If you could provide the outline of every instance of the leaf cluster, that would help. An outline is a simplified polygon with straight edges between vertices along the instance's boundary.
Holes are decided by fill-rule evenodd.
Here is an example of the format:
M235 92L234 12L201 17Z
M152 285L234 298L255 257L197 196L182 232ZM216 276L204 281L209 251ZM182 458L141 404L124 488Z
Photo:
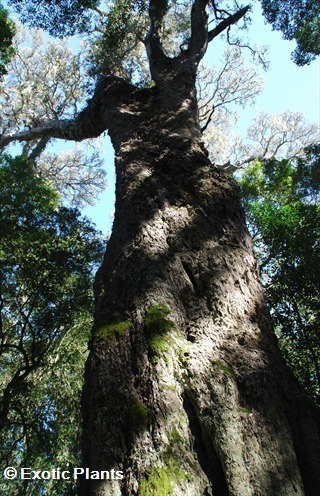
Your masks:
M8 11L4 9L0 3L0 78L7 73L6 66L15 53L14 47L12 45L13 38L15 34L15 27L14 22L10 19L8 15Z
M58 37L70 36L78 33L82 33L90 29L91 22L90 9L100 4L98 0L38 0L34 1L30 0L10 0L8 3L12 6L19 15L22 22L31 27L38 27L46 30L50 35Z
M308 64L320 53L320 3L316 0L261 0L264 15L269 23L271 23L274 29L282 31L284 38L288 40L296 40L297 46L292 55L293 61L300 66Z
M91 72L97 72L100 70L108 74L112 73L130 80L135 72L139 70L139 65L141 65L137 59L140 57L141 45L146 33L146 16L147 10L145 2L134 2L130 0L115 0L100 21L99 35L95 37L95 41L91 48L90 61L92 65Z

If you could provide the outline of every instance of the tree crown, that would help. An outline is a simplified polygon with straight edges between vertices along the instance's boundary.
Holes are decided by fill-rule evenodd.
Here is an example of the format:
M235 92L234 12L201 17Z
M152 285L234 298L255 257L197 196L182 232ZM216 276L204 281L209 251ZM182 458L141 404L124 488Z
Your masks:
M292 54L293 61L298 65L302 65L309 64L316 56L320 54L320 3L316 0L261 0L263 12L267 21L272 25L274 29L282 31L284 38L288 40L296 40L297 47Z

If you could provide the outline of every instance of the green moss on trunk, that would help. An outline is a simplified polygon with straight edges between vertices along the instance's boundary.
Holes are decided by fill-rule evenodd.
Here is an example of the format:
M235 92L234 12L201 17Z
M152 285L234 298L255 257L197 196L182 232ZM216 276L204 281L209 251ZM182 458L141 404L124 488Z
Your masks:
M116 336L120 337L124 335L127 330L132 326L131 322L127 321L118 321L114 322L100 326L99 328L94 331L93 336L93 340L103 340L107 341L112 338Z
M163 305L157 305L147 308L146 315L144 321L145 328L148 334L161 333L159 334L165 333L172 329L173 323L166 317L172 312L167 306Z

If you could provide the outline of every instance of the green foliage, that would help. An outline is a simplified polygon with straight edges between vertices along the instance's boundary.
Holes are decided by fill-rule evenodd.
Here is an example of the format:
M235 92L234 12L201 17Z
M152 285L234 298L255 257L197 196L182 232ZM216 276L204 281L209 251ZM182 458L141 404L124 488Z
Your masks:
M6 66L15 53L15 51L12 45L12 41L15 33L15 26L12 20L8 16L8 11L4 9L0 3L0 78L7 73Z
M52 0L49 2L46 0L10 0L8 3L19 13L21 21L31 27L38 27L48 31L49 34L59 37L73 35L77 33L82 33L90 29L90 8L94 7L99 4L99 0Z
M115 0L111 6L108 14L104 31L95 48L94 54L92 58L99 68L103 64L107 73L115 72L124 76L124 73L120 74L119 71L122 66L129 43L134 45L136 43L135 36L135 30L130 22L133 14L131 6L132 2L129 0ZM127 67L129 73L131 72L129 67Z
M249 408L244 407L240 407L239 410L242 414L251 414L252 412L253 411Z
M102 34L96 38L92 48L90 57L91 69L93 73L103 70L104 73L112 73L128 80L137 79L144 79L143 71L141 67L141 43L146 34L147 10L146 2L138 2L130 0L115 0L109 7L108 12L105 16L102 29Z
M61 466L68 467L79 463L79 433L80 417L79 410L83 368L87 353L86 349L92 323L91 314L93 304L92 285L93 272L102 255L102 245L97 233L87 220L82 219L77 210L62 207L59 196L50 185L36 176L32 164L21 157L13 158L3 155L0 164L0 308L1 312L0 329L1 344L0 349L0 451L1 469L6 465L39 467L44 469ZM7 486L5 479L0 480L1 493L22 494L22 482L17 480L14 486ZM61 494L60 481L47 481L45 488L51 495ZM27 485L27 495L38 495L43 493L42 482ZM75 490L71 484L67 494L75 494Z
M180 482L190 480L186 472L180 468L181 464L178 455L175 450L175 446L182 442L183 438L175 428L169 433L169 444L162 454L164 466L154 468L147 473L147 478L140 483L139 490L140 496L168 496L174 493L174 481Z
M320 208L319 204L320 182L320 145L313 145L305 150L304 157L291 161L268 160L263 162L253 162L245 172L241 180L241 188L249 226L253 235L261 266L263 283L282 351L289 365L306 391L315 401L320 402L320 342L319 335L320 313Z
M225 363L220 360L216 360L213 365L214 373L218 373L220 372L227 376L227 377L232 378L234 377L234 373L231 368L226 365Z
M154 354L159 355L160 353L164 353L168 351L169 349L169 344L165 338L162 336L157 334L152 336L148 339L148 343L150 347Z
M173 490L172 477L170 471L166 466L161 468L156 468L152 470L147 479L142 481L139 487L139 492L140 496L168 496L173 494Z
M274 29L282 31L285 39L290 40L296 40L297 46L292 57L295 63L301 66L310 63L316 56L320 54L320 4L318 0L261 0L264 15L269 23L271 23Z
M173 322L166 317L172 312L166 305L158 305L147 308L144 324L147 335L149 347L153 356L153 362L157 363L161 354L165 353L169 350L169 346L167 333L174 328Z

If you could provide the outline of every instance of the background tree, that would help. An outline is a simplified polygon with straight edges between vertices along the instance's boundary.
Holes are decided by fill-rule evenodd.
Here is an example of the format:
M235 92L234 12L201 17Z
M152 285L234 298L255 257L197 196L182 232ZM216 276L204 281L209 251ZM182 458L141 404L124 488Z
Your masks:
M244 137L229 130L234 118L228 108L222 108L212 119L210 125L204 132L204 139L211 157L216 159L216 164L219 168L232 172L242 169L253 161L273 158L278 159L285 158L292 159L303 155L305 147L316 142L319 138L319 130L317 124L307 122L302 113L298 112L286 111L279 114L270 114L263 112L255 116ZM207 108L206 112L211 111Z
M289 365L308 394L319 404L320 398L320 375L319 303L319 258L320 214L319 203L320 181L319 145L314 145L307 148L304 155L294 160L282 160L270 159L262 162L256 161L247 167L241 178L241 189L250 229L259 254L262 280L279 340L280 347Z
M297 47L292 54L293 61L300 66L308 64L320 54L320 8L318 0L309 0L305 1L299 0L261 0L263 13L267 21L272 25L274 29L282 31L284 39L290 40L294 39L297 43Z
M8 15L8 11L3 8L2 4L0 4L0 80L5 73L6 75L6 66L14 54L14 49L12 45L12 41L15 33L15 27L13 22Z
M4 133L0 141L2 147L16 140L25 141L49 137L80 141L108 131L115 149L117 178L115 223L104 261L97 274L95 286L96 310L83 396L84 437L83 441L84 465L96 470L119 468L126 474L122 481L84 480L81 492L86 495L137 494L214 494L239 496L248 495L317 495L319 486L319 412L304 397L282 359L277 347L258 278L257 268L239 200L237 188L230 177L212 164L203 145L195 85L198 67L210 43L225 30L231 43L231 28L242 19L246 20L250 7L205 0L139 2L117 0L88 6L92 15L81 9L85 2L68 2L69 15L64 32L77 28L84 16L88 22L86 29L96 30L89 41L99 46L96 32L100 30L103 49L92 68L98 79L95 90L86 107L73 119L51 119L21 131ZM62 2L49 3L40 1L43 25L53 33L62 34L56 22L66 5ZM14 2L28 19L34 2ZM68 22L75 11L80 22L71 26ZM141 79L147 62L148 69L145 85ZM173 31L171 18L181 19ZM119 65L112 65L113 56Z
M13 158L8 155L1 156L0 179L1 202L0 209L1 233L1 351L0 356L1 378L1 467L12 465L39 466L46 467L79 465L81 424L79 407L83 370L92 320L92 280L94 269L101 256L101 242L99 235L87 220L81 218L78 210L63 207L62 200L78 204L90 203L105 184L105 175L96 145L89 144L58 155L53 150L45 151L49 141L44 139L25 144L22 148L22 156ZM38 29L27 33L19 24L12 45L14 56L8 64L6 74L1 84L1 132L33 126L35 120L76 114L78 105L85 94L86 82L80 68L80 60L63 42L47 42ZM1 477L1 491L13 494L40 494L44 489L42 480L31 484L26 481L7 481ZM66 487L56 480L45 484L51 494L76 494L77 490L72 482Z
M46 40L43 33L38 29L28 31L17 24L17 33L13 40L13 46L16 55L7 66L7 74L0 85L0 104L2 108L0 119L0 133L5 134L34 126L45 120L73 118L78 115L87 92L88 80L83 71L80 56L76 55L67 45L66 41L58 41ZM48 146L49 139L43 138L24 143L22 155L33 160L35 169L38 175L50 181L53 187L63 195L64 199L75 205L93 204L97 196L106 185L106 174L103 168L103 159L99 156L100 148L97 140L90 140L58 154L56 148Z
M87 220L81 218L77 210L63 207L59 197L46 180L41 180L35 173L31 162L21 157L12 158L4 154L1 158L0 177L0 271L1 283L0 306L1 313L0 328L0 368L1 372L0 389L0 409L1 467L12 466L39 466L46 468L71 465L79 463L80 414L79 409L82 380L82 371L87 353L87 343L92 322L92 292L91 288L93 272L102 254L102 244L97 232ZM39 495L44 481L7 481L1 477L1 491L16 495L21 494ZM50 481L46 488L51 494L61 494L61 481ZM72 486L63 494L77 494Z

